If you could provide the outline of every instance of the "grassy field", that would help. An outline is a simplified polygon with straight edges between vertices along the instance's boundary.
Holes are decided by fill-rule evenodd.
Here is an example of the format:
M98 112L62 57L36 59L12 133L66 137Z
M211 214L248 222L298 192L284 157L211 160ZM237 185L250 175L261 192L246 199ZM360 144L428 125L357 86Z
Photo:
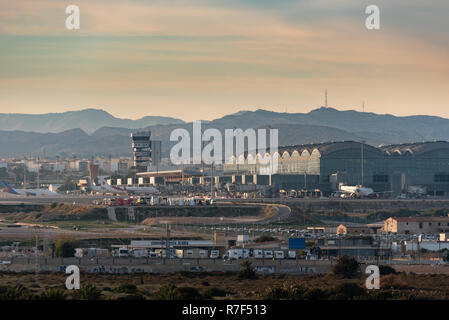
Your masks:
M254 279L238 279L236 274L189 273L181 272L174 274L110 275L106 274L81 274L81 287L88 285L94 286L100 295L94 298L105 299L296 299L300 300L383 299L449 299L449 275L421 275L400 273L396 275L391 274L381 277L381 290L364 290L365 277L362 275L353 279L344 279L332 274L322 276L314 275L295 276L291 275L261 275ZM2 273L0 277L0 300L3 292L12 291L27 293L21 298L28 299L41 297L45 293L55 289L66 294L68 299L72 298L70 293L64 286L66 275L61 273L49 273L36 275L32 274L10 274Z

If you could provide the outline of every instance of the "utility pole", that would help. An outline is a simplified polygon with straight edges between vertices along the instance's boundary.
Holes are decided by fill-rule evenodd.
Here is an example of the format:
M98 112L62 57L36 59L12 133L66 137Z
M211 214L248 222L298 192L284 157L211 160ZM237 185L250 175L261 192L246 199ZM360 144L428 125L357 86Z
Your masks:
M24 161L24 167L23 165L24 169L24 177L23 181L24 189L26 189L26 161Z
M170 240L170 227L167 223L166 225L166 258L171 256L169 256Z
M364 184L364 145L365 141L363 139L361 142L361 184L362 188Z
M211 174L210 189L210 195L212 201L213 195L213 177L214 179L213 174L213 162L211 165Z
M41 188L40 187L40 169L39 160L39 156L37 156L37 189Z
M38 231L36 231L35 236L35 244L36 248L35 249L35 280L37 284L39 281L39 268L38 251L38 246L39 240L38 235Z

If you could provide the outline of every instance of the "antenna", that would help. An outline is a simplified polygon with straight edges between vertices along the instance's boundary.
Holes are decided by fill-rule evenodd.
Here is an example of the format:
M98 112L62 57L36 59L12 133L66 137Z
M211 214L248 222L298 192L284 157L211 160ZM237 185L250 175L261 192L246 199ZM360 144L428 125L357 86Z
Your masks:
M325 106L327 109L328 105L328 97L327 88L325 88Z

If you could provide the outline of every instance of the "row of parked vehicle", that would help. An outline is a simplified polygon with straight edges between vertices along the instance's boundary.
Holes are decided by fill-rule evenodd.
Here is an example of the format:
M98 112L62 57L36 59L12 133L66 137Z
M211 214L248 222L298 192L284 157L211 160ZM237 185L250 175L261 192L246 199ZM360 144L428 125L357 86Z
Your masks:
M157 250L141 249L130 250L126 247L115 249L112 253L113 256L118 257L150 258L180 258L207 259L205 258L214 259L224 258L222 260L235 260L251 258L260 259L297 259L297 252L293 250L276 250L246 249L229 249L222 255L220 254L220 250L215 249L211 250L201 249L196 248L190 249L170 249L167 255L166 249L155 249Z
M208 198L173 198L166 196L133 196L128 198L116 197L103 199L102 204L110 206L125 206L144 205L155 206L159 205L166 206L190 206L207 205L211 205L215 204L215 200Z
M229 249L223 256L223 260L234 260L251 258L260 259L286 259L284 258L292 259L296 259L297 256L296 251L290 250L287 251L283 250L272 250L250 249Z

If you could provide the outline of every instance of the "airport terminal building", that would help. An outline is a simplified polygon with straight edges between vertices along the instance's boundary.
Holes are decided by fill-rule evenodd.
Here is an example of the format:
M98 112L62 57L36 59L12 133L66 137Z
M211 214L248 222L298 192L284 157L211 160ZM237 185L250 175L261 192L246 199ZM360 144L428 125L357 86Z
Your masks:
M275 184L284 189L319 189L326 195L338 189L339 182L348 185L363 185L371 188L376 192L390 192L397 194L409 191L413 188L421 190L430 195L442 196L449 195L449 142L443 141L415 143L375 147L364 143L352 141L344 141L305 145L279 147L277 153L268 156L278 158L278 172L266 179L257 174L261 169L258 161L254 164L249 164L246 158L244 164L235 162L223 166L224 176L231 175L234 180L258 183L265 181L270 184Z

